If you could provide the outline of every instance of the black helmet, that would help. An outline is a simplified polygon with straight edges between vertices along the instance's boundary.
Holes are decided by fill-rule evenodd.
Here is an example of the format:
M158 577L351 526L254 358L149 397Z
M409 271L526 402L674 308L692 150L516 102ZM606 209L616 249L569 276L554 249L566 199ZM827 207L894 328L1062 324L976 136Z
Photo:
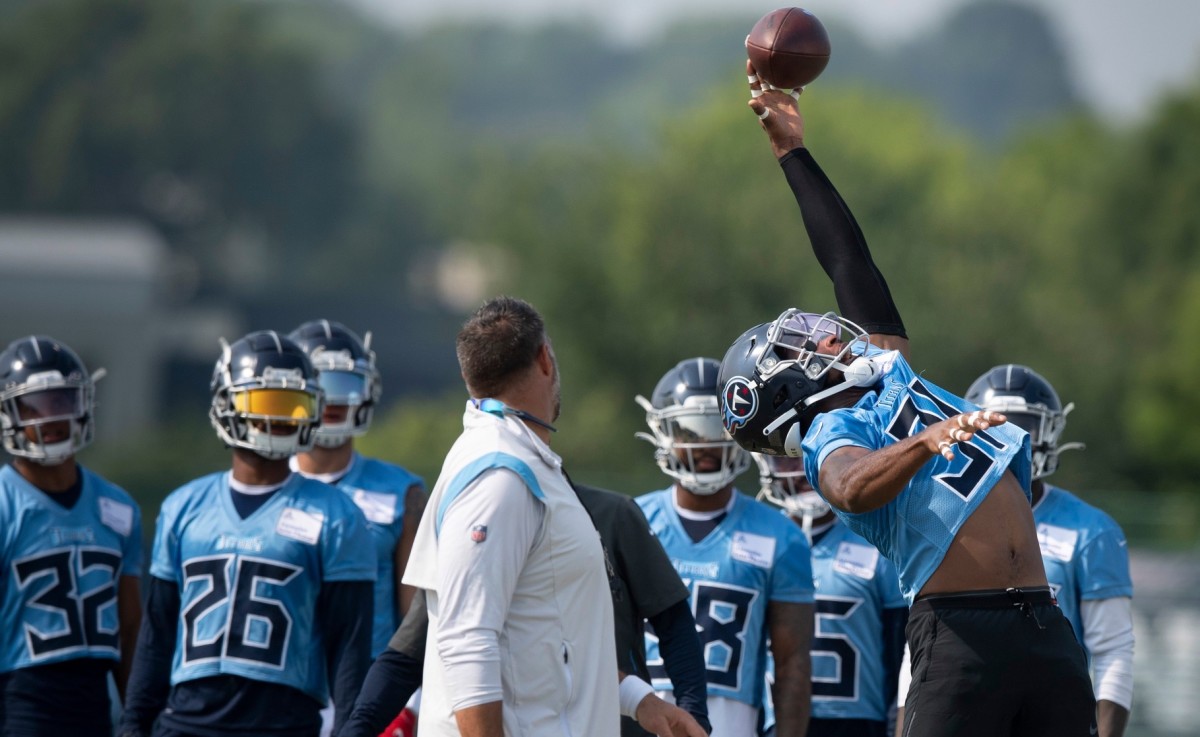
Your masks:
M249 449L269 459L280 459L311 448L323 409L323 395L309 356L295 343L273 331L257 331L249 334L230 345L222 341L223 351L215 366L211 385L212 395L210 419L220 438L229 446Z
M4 448L8 453L46 465L58 465L90 443L94 434L94 384L103 374L102 369L91 376L79 357L65 344L46 336L28 336L11 342L0 355L0 432ZM70 422L69 435L60 440L45 442L43 434L47 426L64 421ZM27 428L32 429L34 437L30 438Z
M747 331L733 343L721 363L718 379L721 387L720 408L725 429L745 450L772 455L799 455L799 441L818 412L811 409L812 404L845 389L874 383L877 377L870 361L854 355L865 352L868 336L862 328L832 313L821 315L789 309L773 322L759 325ZM831 337L840 341L837 353L818 353L819 343ZM830 369L841 369L846 380L830 383ZM786 442L798 422L798 435L791 445Z
M718 402L717 360L709 358L691 358L680 362L664 374L655 387L650 400L638 395L635 400L646 410L646 419L652 433L638 433L637 436L654 444L656 460L663 472L677 480L682 487L695 494L708 495L728 486L750 466L751 459L723 430ZM718 470L705 472L697 470L694 452L703 450L717 450L722 454Z
M1074 407L1073 403L1063 406L1056 391L1046 379L1028 367L1015 364L1005 364L991 368L973 382L967 392L965 399L985 409L1005 414L1009 422L1027 431L1031 437L1033 475L1035 479L1049 476L1058 468L1058 455L1067 450L1083 448L1081 443L1058 444L1058 440L1065 427L1066 416Z
M325 447L337 447L348 441L351 437L364 435L369 428L375 406L381 394L382 385L380 375L375 364L375 353L370 349L371 333L367 332L364 340L340 323L327 320L313 320L300 325L287 336L308 354L318 372L318 381L325 392L325 405L345 406L349 407L345 421L334 424L323 424L316 432L316 444Z

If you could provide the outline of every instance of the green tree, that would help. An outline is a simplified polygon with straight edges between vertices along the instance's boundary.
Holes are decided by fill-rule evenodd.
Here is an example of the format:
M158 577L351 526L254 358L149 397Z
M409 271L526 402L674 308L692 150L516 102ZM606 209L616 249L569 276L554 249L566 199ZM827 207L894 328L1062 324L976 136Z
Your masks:
M230 265L246 262L232 236L241 233L240 243L257 242L282 274L303 274L312 255L327 244L342 226L356 187L355 152L349 124L320 96L313 57L303 49L266 42L264 8L248 3L169 0L51 0L9 15L0 31L0 207L9 210L137 216L152 222L212 273L231 280Z

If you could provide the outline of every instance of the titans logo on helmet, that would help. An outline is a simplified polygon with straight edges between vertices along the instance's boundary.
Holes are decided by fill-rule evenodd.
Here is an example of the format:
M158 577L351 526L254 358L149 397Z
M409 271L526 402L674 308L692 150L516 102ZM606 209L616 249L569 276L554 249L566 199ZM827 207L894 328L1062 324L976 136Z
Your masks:
M734 376L726 383L721 396L724 427L729 431L742 426L756 415L758 407L758 398L748 379L741 376Z

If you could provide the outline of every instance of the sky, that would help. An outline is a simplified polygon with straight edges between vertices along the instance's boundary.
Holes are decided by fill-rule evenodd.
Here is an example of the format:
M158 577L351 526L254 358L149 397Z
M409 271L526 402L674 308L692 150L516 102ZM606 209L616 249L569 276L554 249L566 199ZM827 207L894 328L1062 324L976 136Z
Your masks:
M1078 88L1097 110L1113 120L1128 122L1145 117L1165 91L1200 81L1200 0L1019 0L1046 10L1064 41ZM743 0L482 0L352 0L358 4L407 28L447 19L482 18L524 24L556 19L579 19L598 22L620 40L635 42L654 35L681 13L719 15L733 13L748 15L760 6L763 13L783 5L779 2L754 3ZM820 17L838 17L856 26L864 35L882 45L900 42L939 23L951 10L972 0L805 0L805 7Z

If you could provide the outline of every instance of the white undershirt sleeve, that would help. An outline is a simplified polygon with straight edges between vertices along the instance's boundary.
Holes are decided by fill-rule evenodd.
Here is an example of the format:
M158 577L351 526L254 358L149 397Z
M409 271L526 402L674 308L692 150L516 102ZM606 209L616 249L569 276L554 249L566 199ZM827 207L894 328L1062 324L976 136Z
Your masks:
M1090 656L1093 673L1093 682L1097 700L1108 700L1128 710L1132 704L1133 686L1133 662L1134 640L1130 597L1114 597L1100 600L1085 600L1080 603L1080 616L1084 633L1084 644Z
M442 662L452 711L502 700L500 637L523 566L540 533L544 509L517 474L502 468L487 471L452 501L442 520L437 541L437 650Z
M911 684L912 677L911 670L911 659L909 646L906 642L904 647L902 661L900 667L898 682L897 699L897 707L902 708L905 706L906 697Z

